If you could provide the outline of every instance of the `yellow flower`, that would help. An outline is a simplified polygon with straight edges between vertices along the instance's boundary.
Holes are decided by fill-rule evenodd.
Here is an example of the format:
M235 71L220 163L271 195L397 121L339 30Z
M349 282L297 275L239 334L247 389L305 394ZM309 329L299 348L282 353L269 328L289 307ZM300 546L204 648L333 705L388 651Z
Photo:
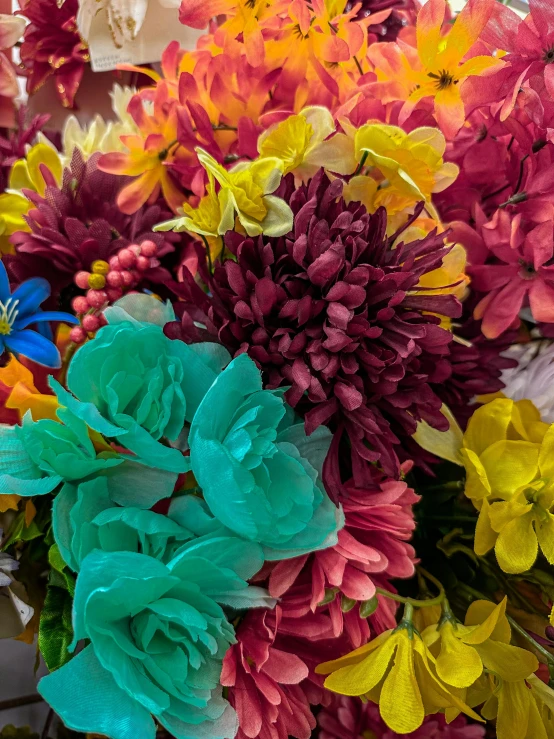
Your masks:
M290 116L283 121L273 125L261 134L258 140L258 151L262 157L274 157L280 159L284 165L283 175L293 171L299 178L306 180L313 176L319 168L324 167L330 171L340 174L351 174L356 167L351 141L345 134L337 133L333 117L327 108L320 106L312 106L302 109L299 114Z
M422 724L425 716L447 708L462 711L476 720L480 720L479 716L456 695L454 691L437 676L436 660L411 622L403 620L395 630L385 632L368 644L337 660L319 665L316 669L316 673L329 675L325 681L325 687L343 695L360 696L379 704L382 719L394 731L402 735L417 730Z
M215 260L220 255L223 248L223 239L219 232L219 228L222 218L222 213L219 198L215 191L215 185L213 176L208 174L209 181L206 190L206 194L200 201L196 209L186 202L182 207L182 216L159 224L153 230L158 231L165 231L172 230L176 232L188 232L194 235L199 235L205 239L208 245L211 259Z
M58 152L49 144L42 142L32 147L27 153L26 157L15 162L11 170L8 186L8 191L0 195L0 253L10 253L14 251L9 241L9 237L16 232L30 230L23 218L33 205L21 192L24 188L44 195L46 188L46 182L43 171L43 166L49 171L56 182L60 183L62 176L62 165Z
M472 603L467 612L464 625L458 623L450 613L437 624L426 629L422 636L423 640L436 656L436 669L438 677L446 683L457 688L468 688L480 678L485 668L507 681L516 681L526 679L538 669L538 662L535 656L527 650L511 645L511 629L505 614L507 598L497 605L483 600Z
M481 711L486 720L496 720L496 735L498 739L551 739L554 735L554 692L538 678L534 675L518 681L506 681L492 672L481 679L479 689L474 691L471 702L486 700Z
M236 217L249 236L257 236L263 233L269 236L282 236L291 230L293 222L293 214L289 206L280 198L272 195L279 185L283 174L283 162L275 157L260 158L251 162L240 162L228 171L203 149L197 147L196 152L201 164L220 186L218 197L221 215L217 233L221 235L234 228Z
M393 212L398 212L418 201L423 200L430 204L432 193L440 192L448 187L457 177L459 170L455 164L443 161L446 144L443 134L437 129L429 127L423 127L407 133L397 126L368 123L355 131L345 123L348 133L354 137L354 154L357 162L363 162L366 167L374 168L368 175L376 184L362 180L367 175L357 175L349 184L348 193L351 200L355 191L364 192L364 204L368 205L368 199L372 196L372 210L381 205Z
M99 114L87 125L82 127L76 116L72 115L67 118L62 134L62 159L66 165L70 162L74 149L78 148L86 160L96 152L106 153L113 151L125 152L125 147L120 137L126 135L136 134L138 129L133 119L126 111L131 98L137 92L132 88L115 85L110 94L112 101L112 108L116 116L116 120L105 121Z
M549 426L541 421L539 412L530 401L514 401L501 397L477 409L471 418L463 440L461 455L467 474L465 493L480 512L475 535L475 552L482 556L494 547L499 566L506 572L519 573L529 570L535 562L539 546L550 564L554 564L554 426Z

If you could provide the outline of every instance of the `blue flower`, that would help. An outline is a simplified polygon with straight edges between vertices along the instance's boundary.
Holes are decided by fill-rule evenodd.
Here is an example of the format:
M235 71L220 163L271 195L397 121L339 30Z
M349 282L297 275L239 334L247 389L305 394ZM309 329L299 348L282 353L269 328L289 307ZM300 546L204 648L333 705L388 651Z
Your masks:
M6 350L17 355L22 355L42 365L53 368L61 367L61 359L58 349L48 335L50 330L47 324L39 332L29 329L30 325L54 321L63 321L67 323L78 324L78 319L68 313L56 311L42 311L39 306L50 296L50 285L44 278L32 278L22 283L12 295L6 269L0 260L0 355Z

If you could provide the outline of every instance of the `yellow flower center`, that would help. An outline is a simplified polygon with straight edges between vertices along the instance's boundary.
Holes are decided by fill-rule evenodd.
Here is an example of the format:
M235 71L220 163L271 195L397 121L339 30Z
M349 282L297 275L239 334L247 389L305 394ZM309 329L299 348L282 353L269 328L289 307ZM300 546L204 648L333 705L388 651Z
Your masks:
M448 88L452 85L458 84L458 80L451 73L446 70L442 70L437 73L428 73L428 77L436 80L435 86L439 91L444 90Z
M10 297L5 304L0 301L0 335L8 335L11 333L13 325L18 314L17 306L19 303L18 299L14 301Z

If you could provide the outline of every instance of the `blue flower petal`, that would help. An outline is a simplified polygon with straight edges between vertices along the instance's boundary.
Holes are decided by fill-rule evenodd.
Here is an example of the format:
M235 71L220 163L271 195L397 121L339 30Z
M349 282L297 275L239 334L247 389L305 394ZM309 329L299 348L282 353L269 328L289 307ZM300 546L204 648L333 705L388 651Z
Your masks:
M37 277L25 281L15 290L12 296L14 300L19 300L18 311L20 315L27 315L36 313L43 301L48 298L51 292L51 287L47 280L43 278Z
M24 330L8 335L5 339L5 344L8 350L14 353L22 355L44 366L52 368L59 368L61 365L61 358L57 346L36 332L31 330Z
M10 298L11 294L8 276L4 265L0 259L0 302L5 303Z
M33 323L53 321L59 321L69 323L75 325L79 323L79 320L71 314L59 311L41 311L34 314L24 316L20 319L18 318L14 323L13 327L16 331L26 328Z

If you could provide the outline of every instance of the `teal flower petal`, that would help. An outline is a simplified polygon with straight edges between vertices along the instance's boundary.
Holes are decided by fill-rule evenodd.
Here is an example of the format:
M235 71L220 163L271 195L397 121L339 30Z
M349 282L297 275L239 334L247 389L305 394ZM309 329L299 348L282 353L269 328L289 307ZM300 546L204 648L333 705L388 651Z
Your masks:
M287 409L282 392L263 390L260 372L248 355L239 355L219 374L200 405L193 419L189 436L191 466L210 511L225 527L244 538L261 544L266 559L285 559L334 545L337 540L337 533L344 523L342 512L332 504L321 482L322 465L331 443L331 433L322 426L308 439L302 426Z
M91 644L69 662L58 670L45 677L39 682L38 691L69 728L84 733L95 733L115 739L155 739L155 724L149 712L135 700L119 687L110 673L102 667L95 654L94 649Z
M62 477L54 474L47 474L37 466L28 452L25 444L18 435L19 427L0 425L0 494L14 494L22 496L42 495L52 492L62 481Z

